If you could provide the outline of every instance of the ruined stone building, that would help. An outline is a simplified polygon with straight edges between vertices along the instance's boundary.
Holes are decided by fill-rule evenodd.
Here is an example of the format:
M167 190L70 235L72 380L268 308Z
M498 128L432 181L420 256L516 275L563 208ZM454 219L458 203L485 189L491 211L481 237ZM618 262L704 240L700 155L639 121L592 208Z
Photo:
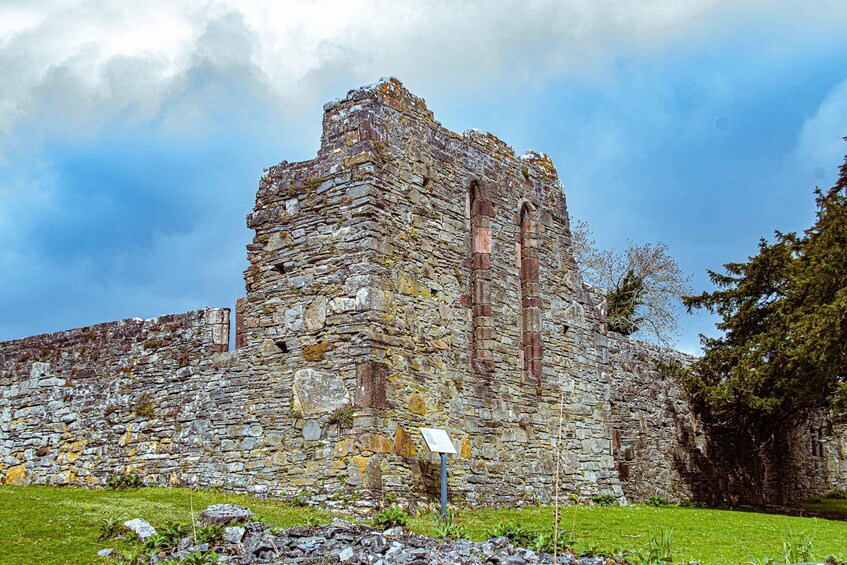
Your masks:
M254 209L246 221L256 234L247 246L246 295L235 303L235 345L229 346L230 310L218 307L146 320L132 319L0 343L0 482L97 486L116 473L139 473L148 484L218 487L282 497L302 496L327 505L373 505L390 493L402 501L422 500L437 491L437 459L426 451L418 427L446 428L459 453L449 462L452 501L469 504L537 503L550 500L554 482L557 426L562 409L561 474L565 490L583 498L602 491L635 500L657 494L674 499L708 497L712 501L803 497L847 482L847 433L828 420L802 429L791 439L780 486L770 485L754 455L739 456L735 472L717 470L712 444L672 380L659 370L671 362L688 363L684 355L607 333L602 309L582 282L573 258L565 194L550 158L532 151L520 156L493 135L470 130L461 136L440 126L422 100L391 78L325 105L320 152L312 161L274 165L261 179Z

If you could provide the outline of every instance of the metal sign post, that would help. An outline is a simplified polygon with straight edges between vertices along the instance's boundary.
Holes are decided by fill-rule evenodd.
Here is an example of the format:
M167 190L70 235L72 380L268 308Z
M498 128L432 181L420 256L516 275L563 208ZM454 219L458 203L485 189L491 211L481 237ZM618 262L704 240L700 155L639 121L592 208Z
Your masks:
M441 520L447 519L447 453L456 454L457 452L445 430L426 428L419 428L422 434L429 450L433 453L439 453L441 457Z

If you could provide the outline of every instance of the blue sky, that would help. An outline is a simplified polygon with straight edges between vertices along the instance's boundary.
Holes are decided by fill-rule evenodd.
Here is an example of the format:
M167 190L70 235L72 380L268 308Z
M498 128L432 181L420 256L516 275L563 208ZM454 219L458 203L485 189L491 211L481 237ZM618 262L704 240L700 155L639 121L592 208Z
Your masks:
M758 237L808 227L814 218L813 188L832 186L847 145L847 2L748 2L451 2L315 1L295 3L209 2L170 3L153 0L141 4L85 1L0 3L0 280L0 341L133 316L147 317L208 306L230 306L244 291L245 245L251 236L244 224L263 168L281 161L313 158L318 146L322 103L384 76L396 76L427 102L444 126L460 132L473 127L493 132L519 151L533 149L550 153L559 171L572 217L589 222L601 247L622 249L629 242L664 241L691 277L695 290L708 288L706 271L753 254ZM696 353L699 332L712 332L712 318L683 315L678 347Z

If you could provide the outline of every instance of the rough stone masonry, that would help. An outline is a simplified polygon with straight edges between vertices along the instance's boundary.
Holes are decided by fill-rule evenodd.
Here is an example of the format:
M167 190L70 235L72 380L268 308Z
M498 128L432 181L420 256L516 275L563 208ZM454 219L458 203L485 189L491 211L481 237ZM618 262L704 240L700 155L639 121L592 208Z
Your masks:
M229 351L229 310L213 308L148 320L134 319L0 343L0 482L102 486L110 475L138 472L150 484L216 487L280 497L301 497L330 506L374 506L390 495L412 506L437 495L438 459L426 452L418 427L446 428L459 454L450 460L450 488L453 502L481 505L547 502L551 497L559 447L563 487L582 499L599 492L637 499L657 494L674 499L704 496L712 501L778 500L821 492L847 482L847 435L843 426L821 416L787 438L780 481L774 481L773 463L749 453L727 462L661 367L690 361L686 356L607 333L602 301L583 283L573 258L565 194L550 158L532 151L520 156L493 135L473 130L459 136L439 125L425 103L390 78L325 105L321 148L313 161L275 165L264 174L248 224L256 233L247 247L246 295L235 304L235 348ZM555 441L563 402L562 441Z

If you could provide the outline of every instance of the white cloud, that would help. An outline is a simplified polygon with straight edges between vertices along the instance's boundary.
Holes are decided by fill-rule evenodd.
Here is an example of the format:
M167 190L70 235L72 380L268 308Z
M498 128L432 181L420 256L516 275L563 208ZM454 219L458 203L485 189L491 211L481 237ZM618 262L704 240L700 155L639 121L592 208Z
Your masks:
M802 180L816 184L822 188L828 188L833 185L838 176L838 171L847 153L847 144L842 139L847 133L847 79L834 87L823 100L814 116L810 118L804 123L791 156L794 165L799 172Z
M728 0L601 2L592 0L542 1L519 4L504 1L415 3L392 0L321 0L298 2L188 1L109 2L101 0L80 0L67 2L3 4L0 15L0 131L33 113L59 110L72 127L102 121L97 117L129 108L147 117L169 93L184 86L185 77L201 60L220 68L235 65L252 67L283 105L316 104L327 85L343 74L349 88L391 73L414 83L449 87L457 80L473 83L495 75L519 81L580 69L595 69L618 53L630 54L675 42L690 42L727 26L734 17L761 20L772 14L787 19L772 3L755 2L738 9ZM832 4L815 29L838 22L847 11Z

